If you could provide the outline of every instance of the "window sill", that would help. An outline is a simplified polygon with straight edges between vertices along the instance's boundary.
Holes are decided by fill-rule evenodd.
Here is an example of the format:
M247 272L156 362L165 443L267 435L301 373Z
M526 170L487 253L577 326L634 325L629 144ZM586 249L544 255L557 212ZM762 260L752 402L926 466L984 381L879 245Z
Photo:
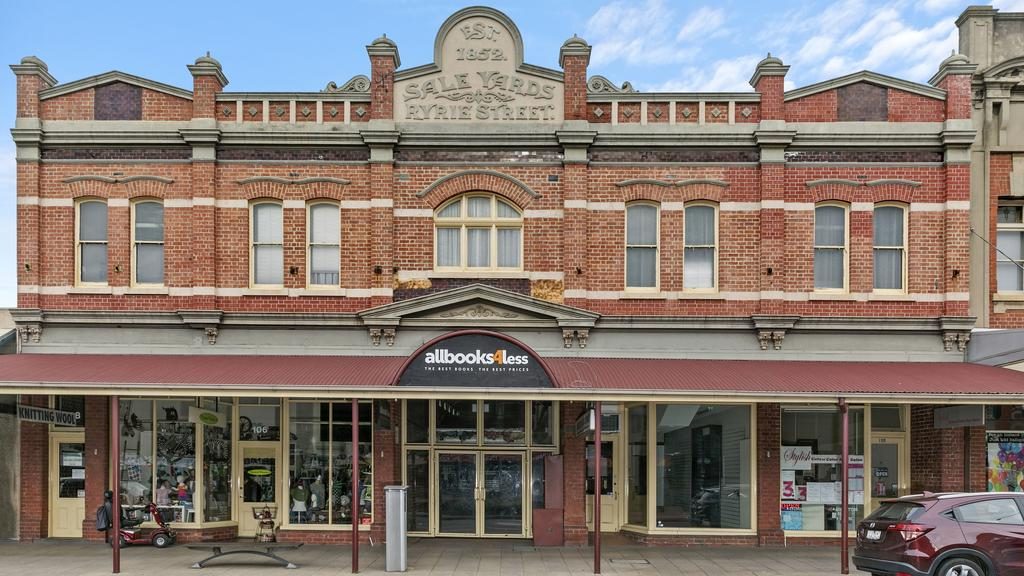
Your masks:
M868 294L868 301L912 301L913 299L910 295L905 292L873 292Z
M243 289L242 294L244 296L289 296L289 291L285 288L282 287L278 288L249 288Z
M620 299L655 300L664 300L668 299L668 295L660 290L632 290L628 289L621 292Z
M696 290L692 291L683 290L678 296L680 300L726 300L725 296L716 290L714 291L706 290L700 291Z
M812 292L808 294L808 300L813 301L853 301L857 300L856 296L848 292Z
M108 295L113 293L113 287L106 285L98 285L94 286L76 286L71 288L68 292L68 294L101 294Z
M154 286L150 287L138 286L128 288L125 292L126 295L169 295L169 288L165 286Z
M1024 302L1024 292L1002 292L1000 293L996 293L992 295L992 302Z
M428 278L484 278L507 279L529 279L529 273L521 270L509 271L485 270L444 270L442 271L431 271L427 273Z
M326 296L343 297L348 296L348 291L342 288L328 287L307 287L296 295L301 296Z

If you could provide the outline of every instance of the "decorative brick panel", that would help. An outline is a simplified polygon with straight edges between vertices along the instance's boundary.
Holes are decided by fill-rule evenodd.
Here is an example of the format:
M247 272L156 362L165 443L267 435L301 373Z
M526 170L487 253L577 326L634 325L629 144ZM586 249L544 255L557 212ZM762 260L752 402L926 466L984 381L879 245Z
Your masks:
M835 90L837 107L836 120L841 121L876 121L883 122L888 120L888 90L884 87L875 85L865 82L858 82L853 84L840 87Z
M101 148L75 147L77 148L44 148L41 152L42 159L47 160L191 160L192 150L188 147L125 147Z
M306 148L284 147L219 147L217 151L218 160L249 161L293 161L297 162L318 161L327 161L364 162L369 160L369 149L361 147L357 148Z
M96 87L94 91L94 120L142 120L142 87L120 82L114 82L109 84Z

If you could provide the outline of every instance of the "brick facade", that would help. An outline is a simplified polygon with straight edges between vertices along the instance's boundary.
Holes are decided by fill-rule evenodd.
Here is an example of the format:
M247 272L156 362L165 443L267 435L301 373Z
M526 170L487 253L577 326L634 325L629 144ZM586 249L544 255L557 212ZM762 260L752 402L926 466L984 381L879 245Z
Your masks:
M937 89L864 73L785 93L786 65L770 56L757 65L751 94L641 94L588 81L589 45L575 37L562 46L560 67L542 73L562 90L559 122L528 127L477 123L415 125L399 117L397 92L408 78L394 42L384 36L367 45L367 86L290 95L227 92L221 64L208 55L190 65L191 91L115 73L55 87L44 66L27 59L17 66L18 119L102 124L115 119L160 133L151 141L77 142L64 139L21 141L17 177L19 309L29 312L91 311L113 324L150 313L236 314L238 330L258 332L259 319L287 313L324 329L369 309L479 283L629 322L750 322L762 316L844 322L882 333L890 321L968 325L970 167L945 159L956 147L946 140L946 122L970 117L971 85L966 75L947 75ZM447 200L475 192L496 194L522 213L522 270L508 273L436 271L434 214ZM913 407L912 489L984 489L984 431L933 430L931 407ZM781 404L752 404L756 412L756 532L739 536L634 534L643 543L682 545L779 545L785 541L779 516ZM584 442L571 428L585 403L561 401L565 544L587 544ZM906 293L884 295L874 289L874 208L882 202L899 204L907 210ZM142 290L132 285L132 202L155 198L164 206L164 286ZM46 491L48 435L44 425L22 424L22 539L47 536ZM815 288L815 206L826 201L848 210L846 290L825 294ZM658 206L657 289L638 293L626 287L626 209L634 201ZM326 292L309 287L308 204L317 200L338 203L340 218L340 280ZM76 203L100 198L108 207L106 286L76 286ZM699 201L716 207L715 290L700 294L686 288L686 206ZM253 287L251 205L266 200L282 206L282 285L271 290ZM88 397L86 514L82 534L97 540L92 524L109 472L105 398ZM393 427L374 430L374 523L360 537L383 539L385 485L402 483L403 453ZM340 543L352 540L347 530L284 529L279 541ZM1012 167L1008 155L992 154L992 213ZM236 527L182 529L181 542L231 539ZM993 315L993 326L1024 323L1024 315ZM400 422L400 403L389 399L391 417ZM368 345L345 353L382 354ZM936 336L929 351L940 354L944 342ZM640 335L665 337L656 327ZM855 122L874 122L868 134Z

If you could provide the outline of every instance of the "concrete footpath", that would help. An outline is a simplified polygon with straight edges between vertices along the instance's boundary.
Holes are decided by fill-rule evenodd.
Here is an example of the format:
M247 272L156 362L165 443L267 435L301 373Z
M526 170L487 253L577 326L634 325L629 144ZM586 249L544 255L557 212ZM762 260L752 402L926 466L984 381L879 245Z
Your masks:
M605 546L603 550L602 574L650 576L831 576L840 574L838 551L830 547L751 548L688 548L621 546ZM593 574L593 548L533 548L529 541L436 539L410 539L408 547L409 575L425 576L578 576ZM350 546L307 545L298 550L280 552L281 556L299 566L297 570L288 570L260 556L234 555L215 560L201 570L191 569L192 564L209 556L205 551L191 550L181 544L165 549L137 546L122 550L121 574L162 576L209 574L213 576L268 574L320 576L351 573ZM32 543L0 542L0 575L23 576L78 576L111 574L111 549L103 544L74 541L44 540ZM361 573L385 575L384 545L362 547L360 551ZM850 565L852 574L862 575Z

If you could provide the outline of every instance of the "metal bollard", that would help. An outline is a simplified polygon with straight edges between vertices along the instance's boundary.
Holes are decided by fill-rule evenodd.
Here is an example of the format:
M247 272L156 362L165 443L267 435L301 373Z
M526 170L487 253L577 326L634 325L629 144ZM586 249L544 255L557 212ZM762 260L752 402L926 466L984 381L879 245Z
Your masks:
M407 486L386 486L384 490L386 499L386 572L405 572L407 568Z

